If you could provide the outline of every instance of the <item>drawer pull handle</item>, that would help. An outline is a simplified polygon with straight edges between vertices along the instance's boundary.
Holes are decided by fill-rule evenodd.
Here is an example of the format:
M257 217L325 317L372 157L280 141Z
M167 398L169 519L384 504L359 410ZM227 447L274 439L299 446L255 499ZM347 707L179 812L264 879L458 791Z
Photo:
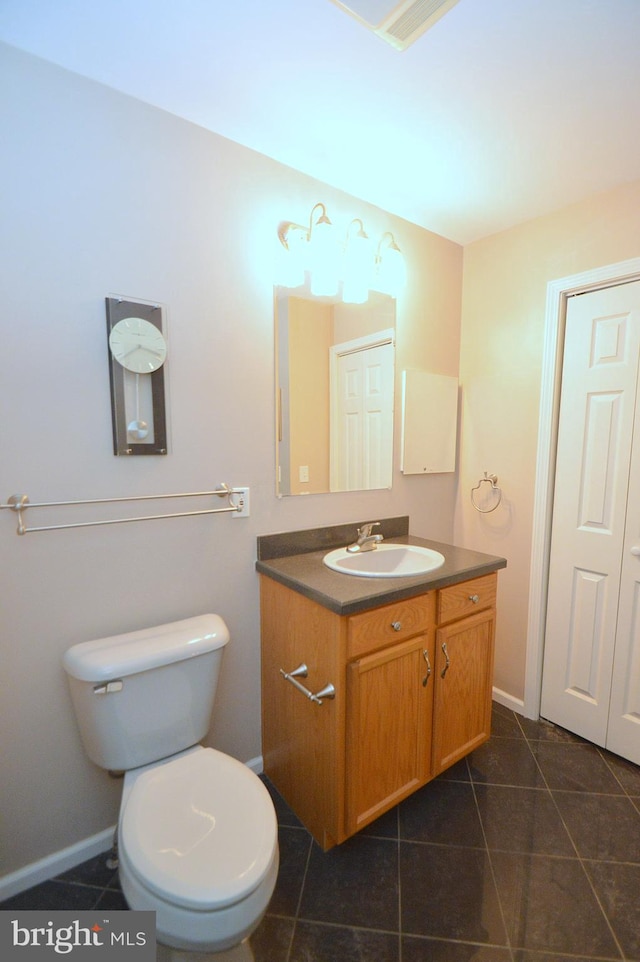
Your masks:
M422 681L422 686L426 687L429 679L432 673L432 670L429 658L428 651L424 648L422 652L427 668L427 672L425 676Z
M469 596L469 600L474 604L478 604L480 600L480 598L478 594L473 594Z
M326 698L331 699L335 698L335 687L330 683L314 694L297 680L300 677L307 677L308 673L308 669L305 663L301 663L296 669L288 673L281 669L280 672L284 679L290 682L299 691L315 704L322 705L322 699Z
M446 643L442 643L441 649L445 657L446 662L444 667L441 672L441 678L445 679L444 678L450 666L450 661L449 657Z
M400 621L395 621L391 623L391 627L394 631L398 632L401 630L402 626Z

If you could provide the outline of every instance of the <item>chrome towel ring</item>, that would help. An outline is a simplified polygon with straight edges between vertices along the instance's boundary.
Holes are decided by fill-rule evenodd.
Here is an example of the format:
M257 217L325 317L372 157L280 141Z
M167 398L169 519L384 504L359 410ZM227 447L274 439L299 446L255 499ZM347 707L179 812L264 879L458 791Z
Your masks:
M485 470L484 478L480 479L478 483L471 491L471 503L476 510L481 513L489 513L495 510L501 502L502 496L502 491L497 485L498 479L496 475L489 475ZM494 504L490 507L486 508L480 507L474 496L474 492L478 491L483 484L489 483L491 487L491 494L496 493L497 497Z

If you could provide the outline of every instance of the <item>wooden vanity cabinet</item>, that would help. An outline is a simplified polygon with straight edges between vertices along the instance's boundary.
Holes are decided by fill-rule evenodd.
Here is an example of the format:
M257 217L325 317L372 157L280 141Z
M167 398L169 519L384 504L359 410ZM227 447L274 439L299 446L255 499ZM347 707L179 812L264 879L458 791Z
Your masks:
M265 773L323 848L342 842L487 739L490 730L496 573L349 616L340 616L267 577L261 575L263 756ZM316 704L282 676L281 668L289 673L305 663L308 675L298 680L314 694L330 682L335 686L335 697Z

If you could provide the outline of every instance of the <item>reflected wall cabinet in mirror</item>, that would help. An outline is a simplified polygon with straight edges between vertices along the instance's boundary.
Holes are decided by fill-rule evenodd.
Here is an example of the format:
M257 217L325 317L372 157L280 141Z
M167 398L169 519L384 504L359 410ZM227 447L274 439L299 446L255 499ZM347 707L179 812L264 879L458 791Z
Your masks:
M290 495L391 488L393 452L395 344L395 298L371 291L368 301L362 304L350 304L333 298L312 296L302 288L275 287L275 314L277 443L277 494Z

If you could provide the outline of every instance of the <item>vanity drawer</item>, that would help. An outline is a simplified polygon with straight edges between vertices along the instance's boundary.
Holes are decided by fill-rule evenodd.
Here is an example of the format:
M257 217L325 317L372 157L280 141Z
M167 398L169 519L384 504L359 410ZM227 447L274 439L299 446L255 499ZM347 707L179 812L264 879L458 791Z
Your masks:
M493 573L438 590L437 615L437 621L439 625L461 618L487 608L496 606L497 574Z
M435 591L417 597L386 605L348 617L347 646L347 657L352 658L404 640L434 627L436 606Z

